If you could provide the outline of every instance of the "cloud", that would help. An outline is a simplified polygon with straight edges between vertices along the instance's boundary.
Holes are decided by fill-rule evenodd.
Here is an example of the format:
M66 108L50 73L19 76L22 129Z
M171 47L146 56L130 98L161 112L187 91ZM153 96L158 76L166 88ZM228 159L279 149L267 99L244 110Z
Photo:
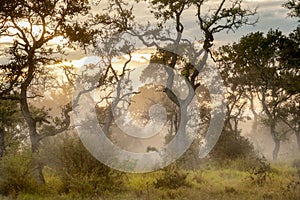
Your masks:
M252 32L260 31L265 32L272 28L281 30L285 33L289 33L296 28L298 24L297 19L292 19L287 16L288 10L282 7L282 4L285 3L285 0L244 0L243 6L252 9L258 6L258 12L259 22L254 26L245 26L236 31L235 33L231 32L227 33L225 32L219 33L215 35L215 42L217 46L236 41L242 36ZM192 9L185 12L183 16L183 20L185 28L185 34L192 38L200 39L203 38L203 34L201 32L197 23L196 10ZM144 24L149 21L153 24L155 24L155 20L148 7L146 3L139 3L134 9L134 13L136 21ZM68 54L67 58L73 60L78 60L84 57L84 52L80 50L76 51L71 51L71 50L67 52ZM0 38L0 42L1 50L8 47L12 42L12 38ZM106 6L105 1L101 1L103 2L98 6L93 6L93 13L101 13ZM211 0L207 2L207 9L216 7L216 5L220 3L220 0ZM0 63L8 62L6 57L4 56L0 56Z
M257 9L259 19L258 23L254 26L245 26L241 28L234 33L230 32L229 34L224 33L220 33L216 35L215 39L218 46L236 41L238 41L240 37L249 33L258 31L267 33L271 29L278 29L282 31L282 32L286 34L290 32L296 28L298 24L297 19L293 19L288 17L287 15L289 11L281 5L286 1L280 0L272 0L274 1L265 0L249 1L251 0L247 1L250 8L257 6L258 10Z

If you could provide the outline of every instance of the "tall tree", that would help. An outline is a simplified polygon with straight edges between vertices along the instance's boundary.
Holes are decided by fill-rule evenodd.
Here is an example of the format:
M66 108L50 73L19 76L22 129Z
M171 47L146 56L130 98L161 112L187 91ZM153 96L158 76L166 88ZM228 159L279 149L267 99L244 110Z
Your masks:
M224 46L221 49L221 57L223 68L228 74L230 82L235 83L237 82L243 89L244 94L249 95L253 97L261 103L261 108L267 117L267 123L270 129L270 133L275 145L273 152L273 159L277 159L280 147L280 142L284 136L284 133L278 131L276 125L283 115L283 108L287 105L294 95L295 93L288 92L293 89L293 85L288 86L289 81L295 76L294 71L290 68L284 65L280 60L284 59L281 52L284 51L289 40L279 31L271 31L265 36L260 32L258 32L249 34L241 38L240 42Z
M29 136L31 143L31 151L37 156L39 150L40 142L44 137L53 136L66 130L70 123L69 111L71 110L70 105L66 105L62 111L64 117L60 120L49 121L47 112L35 112L30 105L31 99L39 97L43 98L43 91L55 86L53 67L62 60L62 56L67 47L71 47L75 48L77 44L84 46L90 43L93 39L94 31L90 31L88 22L83 20L88 18L90 7L87 0L47 0L43 1L33 0L4 0L0 2L0 37L9 37L14 40L9 47L3 46L1 49L9 59L8 63L0 66L1 73L0 76L1 81L0 88L0 98L6 100L18 100L21 111L29 130ZM44 183L44 178L42 172L42 165L36 156L35 163L34 173L37 183ZM66 41L57 44L53 41L59 39Z
M177 39L172 42L175 47L181 38L185 28L183 17L184 13L190 10L195 11L196 19L199 25L199 35L203 35L202 47L205 51L210 52L214 41L214 35L219 32L226 31L234 31L244 25L252 25L256 23L256 20L252 21L248 18L256 14L256 10L251 10L243 8L242 1L234 1L230 2L225 0L219 1L213 9L208 7L207 2L202 0L200 1L191 1L183 0L174 2L170 0L153 0L148 2L151 10L158 22L159 27L161 27L168 22L170 22L174 25L174 29L177 33ZM192 89L196 90L200 85L197 81L200 69L195 69L195 67L189 64L183 68L179 69L181 72L188 80L192 86ZM181 59L173 53L167 52L159 52L159 49L157 54L163 54L164 60L168 59L167 63L169 67L175 69L176 61ZM187 44L186 50L188 54L191 54L192 59L198 58L204 52L191 47L191 44ZM167 89L166 92L171 100L176 104L176 99ZM148 43L141 37L140 37L146 46L153 46L157 47L155 43ZM156 36L154 37L158 40L164 40L167 38ZM169 84L173 85L172 75L170 75ZM147 32L140 34L144 36L149 36ZM185 51L182 48L178 51Z
M203 37L199 44L203 47L204 51L195 48L190 44L186 44L186 48L181 48L177 51L187 53L192 62L198 61L193 64L198 64L197 68L189 63L183 66L179 64L181 58L171 53L166 53L161 57L169 59L166 64L171 68L180 72L192 86L190 89L195 90L204 86L201 82L200 72L204 66L203 63L207 62L207 56L205 52L212 54L211 49L213 45L215 34L224 31L234 31L245 25L252 25L256 23L256 20L251 20L251 16L255 16L256 12L255 8L252 10L242 7L242 1L230 1L222 0L217 2L211 7L207 1L188 1L184 0L180 1L160 0L152 0L154 1L149 1L152 12L158 21L161 22L161 27L165 22L170 22L174 24L174 30L178 32L177 40L173 42L175 47L185 29L185 21L183 20L185 12L192 10L195 12L196 20L198 24L197 31L198 35ZM177 106L178 104L177 100L169 90L165 90L168 96ZM173 79L172 81L172 73L169 76L169 85L175 84ZM203 55L202 60L196 60ZM157 52L161 54L162 52ZM210 56L214 59L212 55ZM166 38L162 38L162 40Z
M214 40L214 35L219 32L226 31L234 31L245 25L254 25L256 22L256 20L250 20L250 17L256 15L256 9L252 10L243 8L242 4L243 2L239 0L230 1L226 0L219 0L213 8L210 7L208 2L204 0L197 1L183 0L177 1L175 2L171 0L149 0L150 7L155 16L162 24L170 20L175 22L176 27L176 31L183 33L185 26L182 19L185 11L190 10L195 10L196 19L199 25L199 35L203 33L203 48L209 52L213 44Z
M200 77L200 72L203 68L213 45L215 33L225 31L234 31L245 25L253 25L257 21L249 19L256 14L256 10L245 9L242 5L242 1L229 1L223 0L216 2L212 8L207 1L193 1L181 0L176 2L169 0L153 0L147 2L155 18L157 19L158 29L167 27L168 31L176 33L173 38L152 30L153 27L146 27L146 29L140 31L130 30L133 34L138 36L143 43L148 47L155 47L157 50L152 58L151 62L162 63L171 69L168 70L167 86L164 90L170 100L177 106L179 111L175 112L180 116L174 117L178 124L186 124L188 123L177 119L186 119L181 117L187 114L187 108L179 106L184 105L188 105L195 94L194 91L202 87L201 79L206 77ZM195 12L196 18L198 25L197 34L201 37L201 41L195 45L194 41L187 41L183 39L182 35L185 31L186 25L183 19L185 14L192 11ZM176 82L174 78L174 70L183 76L191 87L188 87L187 92L190 96L184 100L179 99L171 90L175 86ZM194 64L189 63L181 64L185 58L175 54L176 51L186 56ZM159 46L160 41L168 41L170 48L163 46ZM185 132L185 126L178 126L177 132ZM175 50L173 52L162 50L169 49ZM198 45L202 46L202 48L194 47ZM170 27L166 24L173 24ZM150 38L155 38L154 42Z
M179 115L183 116L188 114L186 108L195 95L190 95L187 99L180 101L172 91L176 84L174 77L174 70L178 72L188 81L191 87L185 88L189 94L194 94L194 91L201 87L199 73L207 58L214 41L213 35L222 31L236 30L244 25L253 24L257 21L250 21L249 18L256 14L255 10L246 9L242 7L242 2L238 0L236 1L229 1L223 0L216 4L216 8L206 10L210 7L206 1L191 1L181 0L176 2L167 0L155 1L146 1L150 7L150 11L154 14L155 19L153 26L141 26L139 21L134 21L132 14L135 7L130 7L133 1L113 0L110 4L109 12L106 16L106 22L114 21L116 15L119 22L115 25L122 31L136 37L146 46L150 48L152 47L157 48L151 61L159 63L159 59L164 60L164 64L167 68L167 87L163 90L171 101L178 107ZM105 133L109 133L109 127L113 125L113 116L111 111L121 99L118 90L120 81L130 73L127 64L131 62L130 52L135 50L129 45L124 45L123 49L118 48L124 44L132 44L131 41L122 40L120 36L111 34L111 36L101 38L101 44L98 49L101 59L106 67L103 73L104 76L99 76L96 82L96 87L110 89L115 83L117 86L117 97L104 97L110 105L108 111L108 116L105 120L103 127ZM183 14L192 10L197 15L195 19L199 22L198 32L200 36L203 36L203 41L197 43L198 47L203 45L203 48L194 48L193 41L187 41L182 47L179 41L184 41L182 37L186 26L183 20ZM197 68L189 63L182 64L180 56L174 53L162 50L167 46L158 46L159 41L165 41L170 42L170 48L178 46L183 54L190 56L201 67ZM115 68L111 61L113 57L117 57L123 54L127 54L129 58L125 63L122 69ZM161 35L156 30L167 26L169 22L173 25L164 31L176 32L175 37L169 37L166 35ZM177 122L184 125L180 127L176 127L172 130L181 129L181 132L185 132L184 127L187 123L183 121ZM186 107L180 108L180 103ZM203 61L199 61L202 55ZM114 44L119 42L119 46ZM110 101L112 98L114 102Z
M300 110L299 106L300 100L299 96L300 94L300 85L299 81L300 71L300 28L299 23L297 28L289 34L289 39L284 49L282 49L281 54L282 59L280 61L285 67L290 69L293 73L293 76L289 77L288 83L287 84L288 92L295 95L295 96L288 106L285 111L286 116L281 119L288 125L295 133L297 140L298 148L300 151L300 130L299 125ZM300 2L296 0L290 0L283 5L283 6L290 10L289 16L292 17L300 18ZM297 21L300 22L300 20Z

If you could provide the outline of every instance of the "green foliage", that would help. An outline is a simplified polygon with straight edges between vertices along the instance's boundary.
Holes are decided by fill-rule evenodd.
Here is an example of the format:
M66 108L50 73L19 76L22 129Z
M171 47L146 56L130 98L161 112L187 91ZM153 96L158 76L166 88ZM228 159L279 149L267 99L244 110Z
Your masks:
M175 189L184 186L188 186L187 180L186 180L188 173L185 172L180 170L175 170L169 167L165 169L163 174L159 177L157 178L155 183L154 184L155 187L158 188L164 188Z
M43 153L44 161L61 180L63 184L63 188L62 191L67 193L88 194L100 194L107 190L112 190L119 191L122 187L122 173L114 170L106 166L94 158L85 148L82 144L79 138L75 135L71 133L68 133L55 138L55 141L48 141L50 142L44 146Z
M279 122L283 122L290 127L294 126L293 122L288 122L289 120L287 108L292 107L297 101L297 97L299 89L299 58L299 30L287 36L283 34L280 30L271 30L266 34L259 32L251 33L241 38L239 42L224 46L220 49L221 73L228 87L233 91L243 95L243 99L249 99L251 104L255 101L259 102L265 115L267 116L269 122L270 134L275 144L273 155L273 159L277 159L281 141L288 132L279 130L278 129ZM253 104L251 110L255 112Z
M246 138L237 133L225 130L224 129L216 145L212 151L211 154L212 159L221 161L238 159L239 158L255 157L256 155L254 148L251 142Z
M222 199L227 200L237 199L262 200L269 199L284 200L289 199L293 200L299 199L299 191L298 180L296 176L297 172L294 168L286 164L277 163L270 166L271 169L269 174L273 178L261 185L255 184L249 181L249 173L232 168L225 169L212 163L210 167L206 169L182 172L189 175L184 179L186 183L173 189L168 187L156 187L154 181L164 176L165 171L160 171L143 174L127 174L125 179L126 189L122 190L111 189L100 194L83 193L68 192L70 193L56 193L62 185L62 180L53 169L47 168L44 170L48 191L36 193L28 191L20 192L15 196L6 197L0 195L0 199L8 200L15 199L41 200L56 199L66 200L99 199L109 199L113 200L128 199L174 199L199 200L203 199L208 200ZM231 161L227 166L235 166L237 161ZM171 172L177 171L181 173L180 169L175 170L173 167L173 171L169 170ZM258 168L259 161L256 162Z
M36 185L34 183L32 175L32 156L30 152L26 150L15 153L12 155L7 155L3 157L0 161L0 194L7 195L16 195L21 192L26 192L33 193L37 191Z
M298 180L291 180L286 186L282 188L283 192L287 199L299 199L300 197L300 181Z
M298 177L300 181L300 159L297 160L295 160L293 164L294 167L296 168Z
M284 8L285 7L290 10L289 16L290 15L292 17L298 17L299 19L300 15L300 2L296 0L290 0L288 1L284 4Z
M285 184L282 187L282 192L286 197L288 199L300 199L300 160L295 160L293 164L293 166L296 170L296 172L294 176Z
M249 177L252 182L252 183L256 184L261 185L265 184L271 177L270 178L271 168L270 163L267 161L265 157L259 157L261 158L257 158L257 165L254 167L248 170L249 174Z
M13 125L16 121L20 121L19 118L20 118L18 106L19 108L19 106L16 101L14 101L0 100L0 127L8 126Z
M16 101L0 100L0 157L12 150L12 151L16 151L14 150L19 147L21 142L24 137L24 133L22 130L22 126L24 125L24 121L22 120L20 111L19 110L19 105Z

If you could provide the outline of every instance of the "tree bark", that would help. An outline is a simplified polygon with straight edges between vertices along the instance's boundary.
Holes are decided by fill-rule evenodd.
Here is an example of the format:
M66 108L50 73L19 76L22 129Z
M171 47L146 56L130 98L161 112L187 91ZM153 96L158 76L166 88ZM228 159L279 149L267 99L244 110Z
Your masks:
M252 91L250 91L250 98L249 96L250 104L250 109L254 117L253 118L252 131L251 129L252 134L257 132L258 124L258 115L255 109L254 103L254 99Z
M274 142L275 146L273 152L273 160L277 160L280 148L280 138L278 138L278 136L276 132L276 120L273 112L272 114L268 107L266 101L266 90L265 88L262 92L262 104L263 108L267 115L270 121L270 134Z
M33 159L32 164L33 164L33 168L32 172L37 184L40 185L45 184L45 180L42 172L43 168L43 166L39 158L39 148L40 138L37 132L36 127L36 122L32 118L29 112L27 101L26 99L22 104L21 102L21 107L23 115L27 123L29 129L29 133L31 145L31 151L33 155Z
M5 148L4 132L4 129L0 127L0 158L2 158L4 154Z
M277 160L278 159L278 155L280 148L280 140L276 139L274 140L275 146L273 152L273 160Z
M45 180L42 172L43 168L43 166L39 159L39 146L40 138L37 132L36 127L36 123L32 117L31 116L28 107L27 100L25 99L26 100L21 100L21 109L24 117L29 129L29 133L31 145L31 151L33 155L33 159L32 164L33 164L33 168L32 172L37 184L40 185L44 184L45 182Z
M45 179L43 173L43 167L44 167L42 162L40 161L39 154L37 153L35 154L33 154L33 160L32 162L34 167L33 172L33 176L35 179L37 184L40 185L44 185L45 183Z
M300 132L299 132L295 134L297 139L297 142L298 150L300 153Z
M39 158L39 149L40 137L37 131L36 122L34 118L32 116L29 109L29 106L27 98L27 90L30 84L34 77L34 72L35 70L34 65L33 58L32 54L30 54L28 63L29 68L28 71L27 79L22 83L21 87L20 100L20 104L22 115L23 115L29 130L29 136L31 143L31 150L33 154L33 167L32 172L37 184L40 185L45 184L45 180L42 172L43 168L43 166Z
M274 142L275 146L273 150L273 160L277 160L280 148L280 140L276 134L276 129L275 131L276 124L274 120L271 120L270 125L270 133Z

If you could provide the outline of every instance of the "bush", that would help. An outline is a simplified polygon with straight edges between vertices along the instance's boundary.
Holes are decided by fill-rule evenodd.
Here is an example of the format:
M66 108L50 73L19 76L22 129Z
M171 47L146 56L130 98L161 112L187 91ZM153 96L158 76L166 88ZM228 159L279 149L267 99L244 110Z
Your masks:
M285 195L286 199L300 199L300 160L298 159L293 162L293 166L296 170L296 174L293 175L289 181L284 187L283 185L283 192L281 192Z
M183 186L188 186L187 177L188 173L184 172L184 171L172 168L172 166L168 166L170 167L165 168L162 175L157 178L155 183L154 184L155 187L158 188L164 188L175 189L179 188Z
M25 151L15 153L14 155L7 155L1 158L0 163L0 193L3 195L10 195L14 196L22 192L29 192L31 193L36 192L36 186L34 180L32 176L32 168L33 170L32 162L32 155L30 151L24 150Z
M223 131L216 145L210 154L213 160L217 160L221 161L226 160L234 160L239 158L256 157L256 153L254 149L253 144L246 138L240 135L240 133L237 133L226 130L223 130Z
M300 159L298 159L293 162L293 167L296 168L299 181L300 179Z
M270 179L271 170L271 166L269 162L267 161L265 157L261 156L263 157L257 158L257 165L254 167L248 170L249 174L249 177L252 182L252 183L260 185L262 185L267 182L268 179Z
M64 193L72 193L88 195L96 195L101 194L105 191L116 191L120 190L122 183L122 173L114 170L106 166L93 157L85 148L78 137L77 138L75 134L69 133L68 134L59 136L53 141L49 141L49 144L45 146L44 151L44 156L45 162L53 172L55 174L61 178L62 184L62 189L59 189Z

